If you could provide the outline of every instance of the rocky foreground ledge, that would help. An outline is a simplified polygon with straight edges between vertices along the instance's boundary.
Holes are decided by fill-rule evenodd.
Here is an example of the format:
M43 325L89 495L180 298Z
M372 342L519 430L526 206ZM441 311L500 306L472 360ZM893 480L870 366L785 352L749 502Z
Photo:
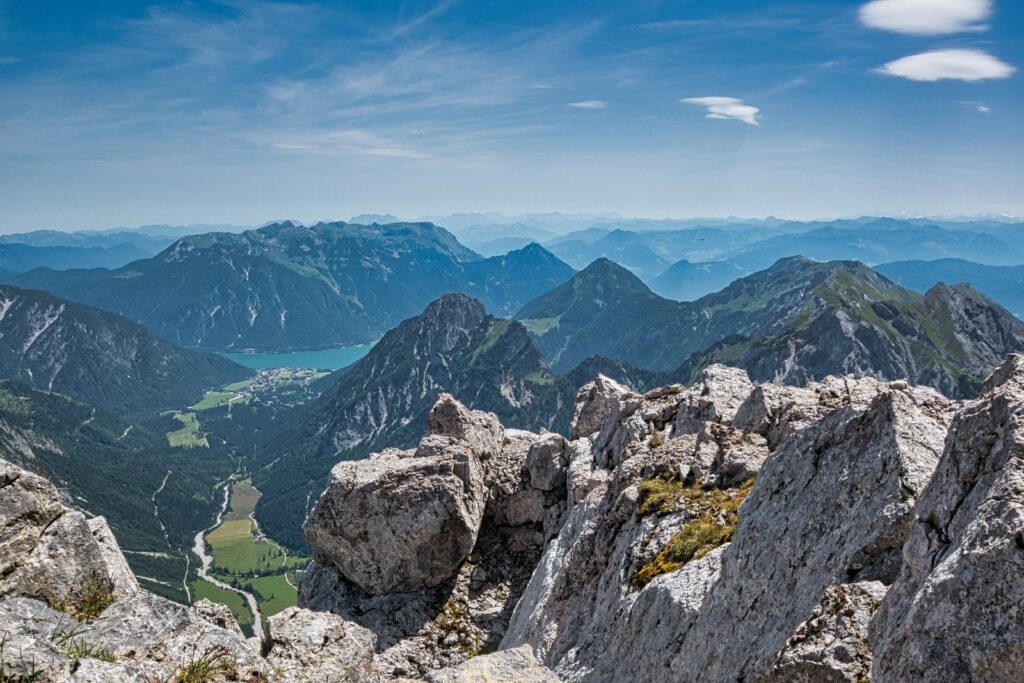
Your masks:
M0 671L6 681L447 681L1019 681L1024 657L1024 356L1013 356L994 372L973 402L953 402L928 389L867 379L833 378L806 387L754 386L742 371L713 365L693 387L668 386L640 395L602 376L580 389L570 438L505 429L493 415L470 410L443 394L429 416L427 434L415 450L387 450L361 461L339 463L304 528L316 560L300 586L300 606L270 618L265 640L245 640L226 610L207 602L188 608L140 590L104 521L64 507L50 482L0 460Z
M930 389L868 379L833 378L801 388L752 384L743 371L713 365L693 387L668 386L640 395L602 376L580 389L570 438L504 429L493 415L468 410L444 394L431 412L426 436L415 450L377 453L366 460L339 463L304 528L316 560L301 587L300 601L306 608L338 614L377 635L373 665L383 677L451 680L671 681L1016 681L1024 665L1024 356L1013 356L991 375L977 400L956 403ZM487 663L480 653L534 654L548 669L530 667L533 676L451 678L452 667Z
M292 608L269 619L266 638L245 639L228 608L203 600L189 608L141 589L103 518L88 518L81 512L64 506L56 488L47 480L0 459L0 683L200 683L218 681L325 683L384 680L374 662L375 634L336 615ZM492 675L509 675L515 681L533 669L542 669L527 648L481 657L454 670L437 672L441 680L503 680Z

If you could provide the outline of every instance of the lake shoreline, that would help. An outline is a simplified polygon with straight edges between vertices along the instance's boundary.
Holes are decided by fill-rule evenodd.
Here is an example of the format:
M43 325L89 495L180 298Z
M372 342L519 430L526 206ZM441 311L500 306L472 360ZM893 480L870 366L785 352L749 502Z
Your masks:
M302 350L273 352L265 351L217 351L216 353L248 368L255 370L280 368L295 369L304 369L335 370L350 366L366 355L374 347L375 343L343 346L316 350Z

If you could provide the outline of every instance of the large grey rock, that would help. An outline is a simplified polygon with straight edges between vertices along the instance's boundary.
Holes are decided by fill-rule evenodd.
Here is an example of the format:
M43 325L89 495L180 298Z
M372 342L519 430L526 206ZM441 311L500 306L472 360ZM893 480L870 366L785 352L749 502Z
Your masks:
M681 395L673 425L673 434L697 433L708 420L729 425L741 405L751 394L753 385L744 370L715 364L703 370L695 384Z
M336 477L307 521L306 530L316 557L300 584L299 605L317 611L328 611L372 631L377 640L376 666L384 677L416 676L457 664L481 649L498 646L512 610L542 550L546 535L556 533L565 505L565 485L546 491L530 486L529 451L543 437L527 432L502 428L493 415L467 410L449 396L442 395L432 411L428 433L414 451L385 451L359 463L344 463L335 468Z
M270 648L267 658L276 679L293 683L371 683L383 680L373 661L376 639L373 633L336 615L295 608L289 608L267 620Z
M957 416L936 472L917 504L908 540L904 548L902 569L873 622L871 637L875 663L872 681L1019 681L1024 670L1024 357L1014 356L1001 366L983 386L982 399L966 406Z
M424 457L399 457L393 453L378 454L365 460L339 463L332 471L330 484L307 519L304 532L319 563L337 566L346 577L369 593L380 594L411 591L436 585L451 577L472 550L483 518L486 493L483 468L478 454L460 442L453 442L438 454Z
M820 681L848 681L855 682L872 680L871 669L871 652L868 640L868 630L870 621L886 593L887 587L879 582L862 582L831 587L807 620L798 627L772 665L769 674L761 678L765 683L816 683Z
M575 439L594 435L601 430L614 410L623 402L636 395L634 392L604 375L599 375L595 380L584 385L578 390L571 422L571 438Z
M938 460L952 405L934 391L922 396L926 401L899 390L883 391L864 409L847 406L787 439L765 463L752 490L741 509L738 529L722 557L721 576L705 599L698 618L672 661L672 673L680 680L754 680L769 674L773 662L802 623L809 619L829 587L848 582L879 580L889 584L898 572L900 551L909 531L916 496L924 489Z
M96 517L88 520L88 526L101 554L116 597L126 597L138 593L142 590L105 519L101 517Z
M611 627L604 634L598 646L593 649L593 667L584 677L591 680L612 681L638 680L653 681L673 679L665 653L673 652L697 619L704 598L718 577L724 546L674 572L657 577L641 590L625 599Z
M35 673L41 680L66 681L72 671L72 662L65 652L59 649L54 636L59 629L76 622L67 615L52 609L36 599L9 596L0 600L0 659L3 663L4 672L14 682L34 680L28 677ZM26 677L19 680L18 675Z
M428 435L445 436L467 444L472 451L485 460L501 452L504 435L504 430L496 415L481 411L469 410L448 393L441 393L428 415Z
M263 658L237 632L217 626L205 620L193 609L144 591L137 595L116 601L88 626L87 641L106 649L121 663L126 664L146 678L160 680L172 679L184 669L205 656L224 663L225 669L217 680L226 680L229 668L239 680L269 678L270 670Z
M432 683L559 683L559 679L555 674L545 667L534 657L529 648L524 646L473 658L458 666L431 673L426 679Z
M200 618L193 609L144 592L119 599L96 619L87 623L52 609L35 599L10 597L0 600L0 639L4 644L4 658L7 674L36 672L38 680L54 683L130 683L155 680L174 680L190 665L204 657L220 662L224 667L210 680L269 680L271 671L257 651L251 648L241 635L215 626ZM107 654L111 662L89 658L77 659L69 656L82 647Z
M210 601L209 599L204 598L195 602L192 606L193 609L199 617L214 625L229 631L241 638L245 637L232 612L226 605Z
M548 433L543 435L530 446L527 462L529 470L531 486L544 491L549 491L564 485L566 477L566 441L562 436L554 433Z
M52 605L60 605L73 612L84 591L105 590L116 596L126 596L137 592L139 588L105 523L101 518L90 520L81 512L64 507L56 489L51 482L0 459L0 595L18 595L38 598Z

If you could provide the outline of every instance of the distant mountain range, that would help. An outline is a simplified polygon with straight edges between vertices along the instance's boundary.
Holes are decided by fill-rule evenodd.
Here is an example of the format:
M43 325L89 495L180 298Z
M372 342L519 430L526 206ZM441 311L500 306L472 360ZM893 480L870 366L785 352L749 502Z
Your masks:
M960 259L943 259L934 261L901 261L875 266L876 270L895 282L912 290L923 293L940 282L950 284L968 283L1012 312L1020 319L1024 321L1024 266L988 266Z
M769 266L781 258L798 255L821 261L838 260L857 260L870 265L896 260L930 260L953 257L962 258L989 265L1011 265L1024 263L1024 247L1009 228L1005 229L1009 240L990 233L930 226L921 226L894 219L879 219L869 223L853 226L829 226L794 235L783 235L752 244L723 256L721 260L727 260L748 271L757 271Z
M679 301L690 301L720 290L732 282L748 273L736 264L728 261L716 261L692 262L684 259L675 263L659 275L648 282L651 290L662 297Z
M217 224L196 224L180 226L160 224L140 226L136 228L117 228L70 231L50 230L38 230L0 235L0 244L18 244L42 247L64 246L71 247L113 247L126 244L132 245L144 251L149 255L154 255L181 237L212 232L241 232L248 228L240 226Z
M0 378L14 380L42 390L58 392L119 415L131 418L151 417L165 409L187 406L201 399L207 388L248 377L252 372L222 357L178 348L153 334L140 325L117 315L65 300L45 292L0 285Z
M950 220L864 217L831 221L733 220L682 221L603 218L568 232L546 229L530 223L487 223L463 228L457 233L462 241L483 254L496 254L520 247L535 241L575 268L581 269L599 258L607 258L632 271L660 295L679 300L691 300L718 290L736 278L765 269L781 258L800 255L817 260L858 260L869 265L906 258L928 260L955 257L993 265L1024 264L1024 225L1005 220Z
M58 269L79 268L116 268L135 260L151 256L153 252L142 249L132 244L122 243L107 247L97 246L36 246L14 243L0 243L0 270L15 274L42 267Z
M529 303L516 316L531 332L555 370L568 368L587 356L600 355L687 379L707 364L718 362L745 368L755 380L799 383L833 374L857 373L888 378L907 377L916 382L933 386L952 396L972 396L985 373L1008 353L1024 350L1024 327L1009 312L969 286L933 288L926 296L904 289L857 262L841 261L821 263L798 257L783 259L765 271L737 280L720 292L686 303L670 301L653 294L636 276L608 260L599 260L559 287Z
M428 223L366 226L338 223L303 226L287 222L238 234L216 233L183 238L156 256L113 270L35 270L9 280L17 285L47 290L136 320L166 339L187 347L220 350L254 349L275 351L321 348L373 341L404 318L417 314L430 300L448 291L461 291L479 297L493 312L509 315L527 301L570 278L574 270L537 245L487 260L460 244L450 232Z
M657 375L604 359L590 359L577 370L559 378L550 372L541 352L520 323L489 316L481 303L462 294L447 294L429 305L420 315L405 321L385 335L368 355L348 369L312 404L296 411L281 434L264 447L257 461L268 464L255 472L255 481L264 494L258 510L262 524L276 539L299 547L302 542L299 532L310 496L319 491L331 467L340 459L354 459L388 446L406 447L417 442L429 410L440 391L450 392L468 405L500 415L512 427L566 431L577 388L601 372L639 388L651 385Z

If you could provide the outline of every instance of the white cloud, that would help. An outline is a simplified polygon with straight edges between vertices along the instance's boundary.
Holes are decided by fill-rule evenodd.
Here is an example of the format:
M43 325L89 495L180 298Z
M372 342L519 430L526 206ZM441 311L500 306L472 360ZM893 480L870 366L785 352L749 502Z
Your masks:
M586 100L569 103L567 106L583 109L598 110L609 108L607 102L598 100Z
M971 49L947 49L911 55L888 63L876 70L882 74L900 77L915 81L932 82L942 80L957 80L974 82L991 79L1001 79L1009 77L1017 71L1014 67L984 52Z
M992 110L987 106L985 105L977 105L976 110L980 113L986 114L991 113Z
M708 110L707 119L737 120L747 124L756 126L760 125L758 118L761 110L745 103L739 99L730 97L713 96L709 97L701 97L683 98L680 102L704 107Z
M993 9L993 0L872 0L860 8L859 16L862 23L869 27L907 34L932 36L966 32L984 31L988 28L984 22L991 16Z

